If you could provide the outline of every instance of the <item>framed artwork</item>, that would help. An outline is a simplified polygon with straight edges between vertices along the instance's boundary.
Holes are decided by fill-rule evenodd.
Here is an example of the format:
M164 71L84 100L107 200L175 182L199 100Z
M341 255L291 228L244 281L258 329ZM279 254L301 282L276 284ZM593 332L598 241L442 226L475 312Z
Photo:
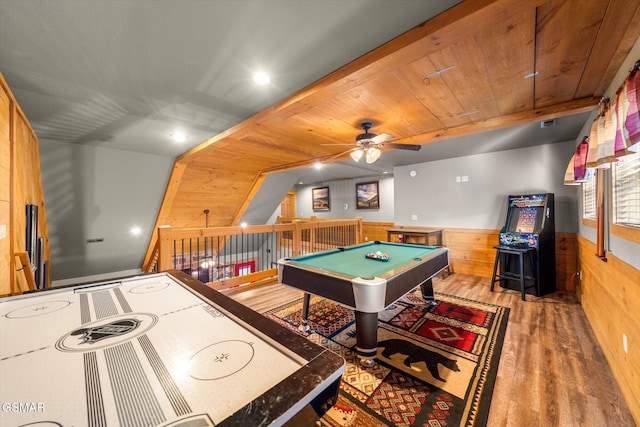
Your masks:
M329 211L330 209L329 187L320 187L312 189L312 197L313 211Z
M372 181L374 182L356 183L356 209L380 209L379 190L379 181Z

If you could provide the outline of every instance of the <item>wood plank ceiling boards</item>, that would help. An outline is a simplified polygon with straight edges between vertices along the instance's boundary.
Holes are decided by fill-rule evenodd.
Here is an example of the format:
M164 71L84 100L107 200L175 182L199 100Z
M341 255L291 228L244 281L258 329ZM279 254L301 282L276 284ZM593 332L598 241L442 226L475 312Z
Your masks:
M360 131L360 122L370 120L379 131L394 134L394 143L426 144L445 139L570 115L594 109L640 32L640 0L569 0L565 1L503 0L465 1L337 70L286 99L206 141L177 158L156 223L182 227L200 224L203 208L211 209L210 226L236 225L267 173L311 165L314 161L331 159L346 148L327 144L352 141ZM145 260L146 265L157 237L154 232Z

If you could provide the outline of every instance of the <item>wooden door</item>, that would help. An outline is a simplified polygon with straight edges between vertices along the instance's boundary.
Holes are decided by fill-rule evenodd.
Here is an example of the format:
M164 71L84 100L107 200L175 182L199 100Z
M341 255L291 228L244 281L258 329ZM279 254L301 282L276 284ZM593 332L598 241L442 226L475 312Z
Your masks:
M281 211L280 216L288 218L296 217L296 191L289 191L284 198L281 203Z

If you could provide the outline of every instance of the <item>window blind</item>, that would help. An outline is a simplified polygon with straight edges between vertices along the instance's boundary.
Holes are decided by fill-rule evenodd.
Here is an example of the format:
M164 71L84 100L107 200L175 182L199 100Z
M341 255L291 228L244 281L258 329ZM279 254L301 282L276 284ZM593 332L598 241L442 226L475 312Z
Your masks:
M619 162L615 163L613 170L613 201L614 223L622 225L640 227L640 152L621 158Z
M582 186L583 204L583 219L596 220L596 178L595 174L590 174L587 180L583 182Z
M590 174L587 180L582 183L582 219L589 219L596 220L596 174Z

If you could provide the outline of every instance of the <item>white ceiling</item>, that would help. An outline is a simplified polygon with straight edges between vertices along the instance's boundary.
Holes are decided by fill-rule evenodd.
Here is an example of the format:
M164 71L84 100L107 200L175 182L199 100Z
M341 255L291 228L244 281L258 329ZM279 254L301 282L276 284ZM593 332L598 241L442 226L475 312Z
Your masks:
M289 0L121 0L117 1L41 0L0 0L0 68L41 141L51 140L174 157L251 116L459 2L452 0L323 0L311 1ZM424 148L418 153L386 153L378 165L341 168L340 174L371 174L399 165L500 149L575 139L586 117L560 119L557 127L543 130L532 124L515 131L498 131L479 137L460 138L460 144L439 143ZM272 75L272 84L262 87L252 81L253 73L261 70ZM168 136L179 130L189 137L184 144L173 143ZM310 176L302 170L301 180L317 177L317 172ZM496 134L503 144L495 145Z
M171 156L175 156L279 101L458 2L449 0L359 0L355 1L245 0L172 0L73 1L67 0L0 0L0 68L41 140L54 140ZM272 75L272 84L262 87L252 82L252 74L261 70ZM188 139L184 145L171 144L169 134L176 131L187 133Z
M456 4L456 0L62 0L0 0L0 68L42 144L59 142L174 157L259 112ZM348 161L328 165L321 171L310 168L300 169L298 181L307 183L380 174L397 166L466 155L576 139L589 115L585 113L559 119L555 127L541 129L538 123L423 145L419 152L396 151L383 153L382 158L373 165ZM259 87L251 80L255 71L264 71L272 75L272 84ZM170 133L184 132L188 139L183 145L171 142ZM151 224L157 213L157 205L150 204L147 215ZM140 172L132 170L132 179ZM371 129L378 134L385 129Z

